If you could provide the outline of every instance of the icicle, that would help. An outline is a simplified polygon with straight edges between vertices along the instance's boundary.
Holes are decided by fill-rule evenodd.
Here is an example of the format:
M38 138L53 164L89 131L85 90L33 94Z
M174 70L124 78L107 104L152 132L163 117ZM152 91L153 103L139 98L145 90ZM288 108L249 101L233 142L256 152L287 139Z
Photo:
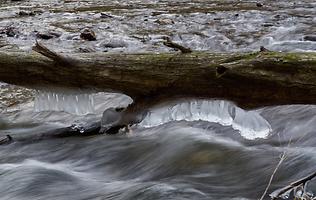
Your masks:
M215 100L211 101L207 100L194 100L192 101L184 102L168 107L162 107L150 110L147 115L139 125L143 127L151 127L156 126L172 121L179 121L183 120L190 121L196 121L200 120L218 123L224 126L230 126L236 130L238 130L243 137L247 139L263 138L267 137L271 130L270 124L258 113L254 111L246 111L227 101L219 100Z
M236 111L235 118L232 124L232 127L237 130L239 130L241 135L246 138L249 139L263 138L267 137L270 131L271 131L271 127L269 123L256 112L252 111L248 111L248 112L240 108L236 107Z
M83 91L49 91L37 90L36 92L34 105L34 109L36 112L45 111L63 111L78 115L86 115L84 114L94 113L94 104L93 95L89 93L79 93Z

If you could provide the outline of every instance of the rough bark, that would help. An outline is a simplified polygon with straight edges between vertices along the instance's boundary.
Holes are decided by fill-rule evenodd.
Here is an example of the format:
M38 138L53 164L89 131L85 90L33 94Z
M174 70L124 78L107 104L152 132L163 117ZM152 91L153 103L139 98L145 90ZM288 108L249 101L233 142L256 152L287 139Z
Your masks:
M60 87L96 89L96 90L121 92L130 96L135 100L143 99L153 103L162 99L169 99L179 97L212 98L220 98L232 100L244 108L250 108L270 105L293 104L316 104L316 53L289 53L267 52L243 53L220 53L196 52L184 54L178 53L154 53L132 54L89 53L79 54L57 54L51 51L47 52L38 46L34 49L44 55L34 52L0 52L0 81L33 88L50 87Z

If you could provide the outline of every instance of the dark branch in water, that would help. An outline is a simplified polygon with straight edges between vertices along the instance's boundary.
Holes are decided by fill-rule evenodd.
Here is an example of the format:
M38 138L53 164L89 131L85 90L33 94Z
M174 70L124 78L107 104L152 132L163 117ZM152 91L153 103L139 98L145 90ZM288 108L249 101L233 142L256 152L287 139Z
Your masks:
M270 188L271 184L276 173L279 168L284 160L285 160L286 154L285 156L285 152L284 151L281 155L280 160L277 165L272 174L270 177L269 182L263 194L259 200L263 200L267 193L269 188Z
M35 46L32 47L32 50L38 53L39 53L44 56L51 59L56 62L63 65L68 65L70 64L69 60L61 55L60 55L53 51L49 49L37 41L36 42Z
M180 50L182 54L183 53L190 53L193 51L189 48L187 48L171 41L169 37L164 37L165 40L167 40L163 42L164 45L168 47L172 48L176 50Z
M263 46L260 46L260 52L272 52Z
M306 183L316 177L316 171L311 174L303 178L296 181L285 187L271 193L270 195L272 198L272 200L277 200L281 196L287 192L296 188L296 187L303 186L303 188L305 187Z

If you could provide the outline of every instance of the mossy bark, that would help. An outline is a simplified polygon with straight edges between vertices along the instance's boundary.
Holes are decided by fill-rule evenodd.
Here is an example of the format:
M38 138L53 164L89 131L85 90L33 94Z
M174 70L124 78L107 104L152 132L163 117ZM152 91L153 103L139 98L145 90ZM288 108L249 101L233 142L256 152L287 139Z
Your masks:
M169 53L120 54L98 53L72 54L62 55L62 59L49 58L34 52L30 53L24 52L0 52L0 81L33 88L50 87L93 89L104 91L110 91L121 92L130 96L135 100L144 99L152 103L167 99L184 97L228 99L234 101L244 108L248 108L272 105L291 104L316 104L316 53L289 53L267 52L243 53L223 53L195 52L187 54Z

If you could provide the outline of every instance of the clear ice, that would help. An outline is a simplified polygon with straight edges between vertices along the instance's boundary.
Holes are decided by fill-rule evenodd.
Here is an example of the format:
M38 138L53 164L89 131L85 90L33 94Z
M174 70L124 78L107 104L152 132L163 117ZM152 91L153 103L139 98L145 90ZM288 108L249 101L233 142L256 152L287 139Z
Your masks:
M218 123L224 126L230 126L239 132L241 136L247 139L252 140L258 138L264 138L268 136L271 131L271 126L258 112L254 111L246 111L238 107L232 103L227 101L221 100L195 100L191 101L184 102L171 106L158 107L149 111L147 115L139 125L146 128L156 126L172 121L179 121L183 120L190 121L196 121L200 120Z
M37 90L36 92L34 104L34 109L36 112L45 111L62 111L78 115L83 115L91 113L94 113L94 102L93 95L90 93L85 93L78 91L49 91Z

